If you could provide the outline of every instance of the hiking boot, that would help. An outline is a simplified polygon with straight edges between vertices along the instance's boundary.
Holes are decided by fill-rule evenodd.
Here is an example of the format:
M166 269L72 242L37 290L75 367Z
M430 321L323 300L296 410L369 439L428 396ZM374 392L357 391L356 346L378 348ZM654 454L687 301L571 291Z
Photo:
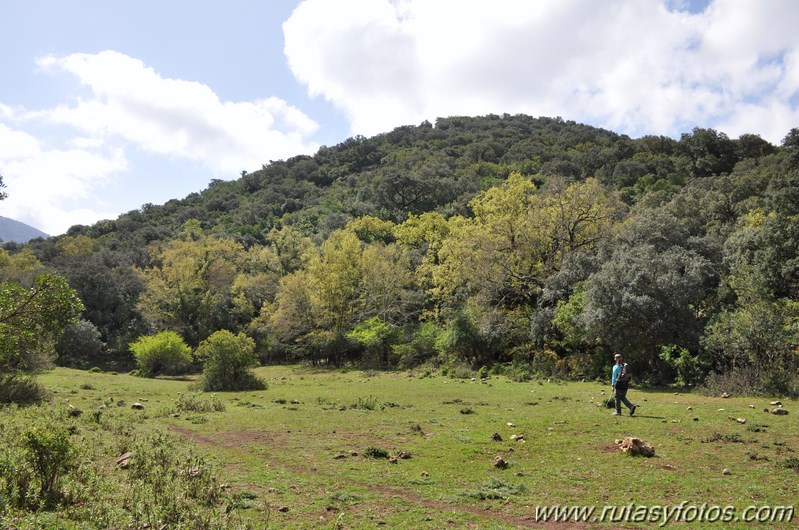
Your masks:
M614 416L619 416L622 414L619 412L614 411L612 414Z
M635 405L633 405L630 410L630 416L633 416L637 408L637 406Z

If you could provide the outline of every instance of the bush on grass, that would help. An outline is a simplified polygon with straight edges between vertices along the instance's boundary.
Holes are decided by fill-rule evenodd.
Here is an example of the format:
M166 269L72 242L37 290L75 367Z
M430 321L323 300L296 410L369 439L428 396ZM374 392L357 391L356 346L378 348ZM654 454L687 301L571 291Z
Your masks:
M255 343L251 338L242 333L236 335L226 330L219 330L201 343L196 352L197 358L203 362L203 376L199 385L202 390L209 391L228 391L259 390L267 388L266 383L254 375L249 369L258 365L258 360L254 353Z
M138 367L137 374L142 377L153 377L157 375L179 375L187 372L191 363L191 349L178 334L172 331L163 331L153 336L143 336L129 346L136 359Z
M12 373L0 374L0 404L14 403L23 404L28 404L41 402L49 396L49 392L42 386L31 376L13 371Z

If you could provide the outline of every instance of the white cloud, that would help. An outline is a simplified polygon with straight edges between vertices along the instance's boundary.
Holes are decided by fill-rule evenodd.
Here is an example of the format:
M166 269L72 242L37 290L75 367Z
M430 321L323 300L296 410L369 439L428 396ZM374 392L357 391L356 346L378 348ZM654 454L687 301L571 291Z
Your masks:
M509 113L556 116L588 122L632 135L651 134L679 135L695 126L717 128L733 137L749 131L777 143L799 120L799 75L797 71L799 4L790 0L715 0L700 14L677 8L686 4L665 0L607 0L599 3L593 0L495 0L489 3L459 0L351 0L345 3L305 0L284 25L286 59L296 78L308 87L309 94L329 100L349 117L353 133L369 135L440 116Z
M276 98L243 102L222 102L211 88L200 83L163 77L139 60L114 51L105 51L97 54L75 54L60 58L50 56L40 59L37 64L45 70L70 72L92 91L91 97L44 112L42 117L56 123L68 124L93 137L117 138L153 153L195 160L212 169L233 176L241 170L258 167L265 161L316 151L318 146L306 138L318 128L316 124L299 110Z
M127 160L120 150L107 149L103 151L92 151L80 148L60 149L43 149L37 139L25 132L13 130L0 122L0 170L9 195L0 205L1 215L27 223L50 234L59 234L74 224L90 224L102 218L110 218L116 215L84 208L73 210L69 205L90 197L94 191L113 175L126 170Z
M119 197L116 202L104 193L109 184L119 184L124 173L132 169L131 155L140 150L161 157L194 161L224 176L236 177L241 170L252 170L269 160L313 152L319 147L308 139L317 129L317 124L300 110L277 98L239 102L221 101L210 87L196 82L164 78L140 61L120 53L107 51L96 54L74 54L63 57L48 56L37 60L39 68L55 75L72 73L88 91L86 96L50 108L32 110L0 104L0 170L10 196L0 204L0 214L32 225L50 234L61 234L74 224L91 224L101 219L118 217ZM145 181L145 175L137 175L137 181Z

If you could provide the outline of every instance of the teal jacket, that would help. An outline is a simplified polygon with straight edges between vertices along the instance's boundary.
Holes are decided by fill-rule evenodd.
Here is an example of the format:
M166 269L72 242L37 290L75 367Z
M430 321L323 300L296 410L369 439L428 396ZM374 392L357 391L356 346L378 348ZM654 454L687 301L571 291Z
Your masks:
M611 386L614 387L616 386L616 382L622 371L622 364L616 363L613 368L612 371L612 382Z

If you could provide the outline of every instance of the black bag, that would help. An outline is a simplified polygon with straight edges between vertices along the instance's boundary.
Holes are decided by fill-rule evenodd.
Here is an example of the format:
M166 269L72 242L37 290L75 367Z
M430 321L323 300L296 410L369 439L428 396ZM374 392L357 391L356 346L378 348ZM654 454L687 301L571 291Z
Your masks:
M629 383L631 379L631 372L627 363L623 363L621 372L616 382Z

